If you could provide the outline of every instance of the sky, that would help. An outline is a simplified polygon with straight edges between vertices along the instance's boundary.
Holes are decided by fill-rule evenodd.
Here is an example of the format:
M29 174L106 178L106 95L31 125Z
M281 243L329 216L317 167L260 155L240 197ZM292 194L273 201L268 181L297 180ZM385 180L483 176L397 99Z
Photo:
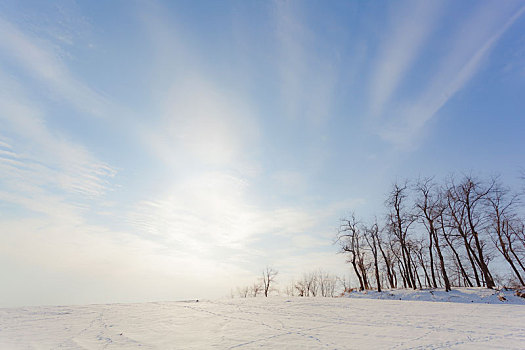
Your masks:
M499 174L506 184L519 187L525 162L525 3L521 1L145 1L0 1L0 280L0 306L123 302L224 297L235 287L251 284L267 265L278 269L280 284L317 268L342 276L351 270L333 243L340 219L354 212L365 221L384 214L384 198L392 183L400 179L466 173L484 176Z

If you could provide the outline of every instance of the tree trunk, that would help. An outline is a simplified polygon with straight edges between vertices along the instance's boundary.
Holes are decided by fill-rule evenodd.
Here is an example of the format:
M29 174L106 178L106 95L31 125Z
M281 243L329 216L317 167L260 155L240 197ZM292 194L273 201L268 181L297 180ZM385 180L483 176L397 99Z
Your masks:
M492 289L495 287L495 284L488 268L488 266L484 260L484 258L482 248L480 243L479 240L477 232L474 231L473 234L475 242L479 257L479 262L486 284L487 288Z
M378 264L377 253L377 251L375 255L374 253L374 257L375 273L377 285L377 288L378 292L381 292L381 283L380 278Z
M430 221L429 234L429 252L430 266L432 281L433 285L432 283L433 288L437 288L436 278L434 270L434 263L432 250L433 246L433 240L432 233L433 229L433 225Z
M358 278L360 286L360 291L363 291L364 289L363 281L361 276L358 270L356 262L355 255L354 256L351 263Z
M472 267L476 283L477 287L481 287L481 283L478 275L476 266L471 253L472 248L467 240L466 236L463 236L465 248L467 252L467 255Z
M382 255L385 262L386 269L388 281L390 285L390 288L395 288L395 285L392 272L391 269L391 263L387 257L382 247L380 242L378 240L378 243L379 249Z
M468 276L462 264L461 265L461 260L451 241L450 241L447 236L445 232L444 234L444 238L448 245L451 249L456 259L458 265L465 280L469 287L473 287L473 285Z
M510 248L511 253L512 253L515 258L517 262L520 266L525 273L525 267L521 261L520 260L516 253L515 253L513 248Z

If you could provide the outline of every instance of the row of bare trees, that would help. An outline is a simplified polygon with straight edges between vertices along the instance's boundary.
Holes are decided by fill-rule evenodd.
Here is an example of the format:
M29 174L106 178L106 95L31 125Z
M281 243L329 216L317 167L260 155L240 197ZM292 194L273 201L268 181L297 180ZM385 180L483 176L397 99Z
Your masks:
M498 284L524 285L525 269L525 238L523 214L519 195L510 191L495 178L483 181L471 176L464 176L458 180L452 177L440 184L432 178L421 179L412 183L406 182L394 184L385 203L388 212L381 224L377 220L369 225L360 221L354 215L342 220L337 237L341 252L346 254L361 290L376 288L380 292L382 287L393 288L403 287L407 288L442 287L449 291L452 286L473 286L493 288Z
M289 296L312 297L333 297L339 294L338 291L342 280L337 277L336 276L322 270L311 272L302 274L304 275L300 279L291 282L283 291L285 295Z
M277 270L267 267L263 272L261 278L251 285L241 288L237 288L237 295L241 298L256 297L260 295L268 296L272 292L289 296L312 297L334 297L342 293L342 291L347 289L347 282L345 278L342 279L320 269L312 272L304 273L301 278L294 280L283 288L283 291L276 288L277 280L276 282Z

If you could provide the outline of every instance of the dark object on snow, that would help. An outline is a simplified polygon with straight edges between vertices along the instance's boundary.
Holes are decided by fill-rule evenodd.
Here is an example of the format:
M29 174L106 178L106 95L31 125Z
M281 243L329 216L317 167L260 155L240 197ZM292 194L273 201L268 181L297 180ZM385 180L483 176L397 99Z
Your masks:
M196 301L197 302L199 302L198 298Z

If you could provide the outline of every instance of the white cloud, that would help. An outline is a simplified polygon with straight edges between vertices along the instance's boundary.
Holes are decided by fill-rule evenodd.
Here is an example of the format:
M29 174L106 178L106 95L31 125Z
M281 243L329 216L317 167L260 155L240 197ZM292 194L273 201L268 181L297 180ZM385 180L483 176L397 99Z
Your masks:
M0 79L0 122L4 139L8 134L11 142L0 156L0 165L3 171L0 177L11 185L11 189L27 187L31 185L43 188L50 185L59 190L86 196L99 196L108 190L108 180L116 174L113 168L97 159L84 147L69 140L63 135L57 132L52 132L46 125L39 110L29 102L24 96L9 94L8 85L15 89L16 84L12 81Z
M0 293L0 306L39 304L58 304L160 300L224 296L230 288L235 285L234 279L246 278L247 274L242 268L233 264L182 251L167 249L165 244L82 222L71 222L62 219L70 213L63 211L63 218L57 218L4 220L0 221L0 229L2 233L2 244L0 248L1 262L11 268L2 270L3 287ZM26 293L28 287L39 293ZM21 277L25 281L19 286Z
M410 1L401 6L396 6L397 11L393 14L392 27L386 30L383 43L378 53L370 85L370 107L374 116L380 115L416 59L420 54L427 38L431 34L440 15L441 10L440 1Z
M250 194L249 183L240 178L220 172L214 172L188 178L174 186L136 205L133 211L128 214L128 221L144 238L162 243L170 252L192 256L197 260L210 261L220 261L225 264L236 265L247 273L268 264L281 268L291 268L280 263L284 256L302 255L305 249L330 249L335 232L338 215L345 210L353 207L361 201L350 200L324 207L300 205L294 206L286 206L277 204L273 207L262 207L256 204ZM243 279L239 277L237 284Z
M388 114L396 116L387 121L383 118L379 134L385 139L401 147L411 147L426 123L459 91L466 86L479 70L485 60L489 55L495 44L513 23L525 13L525 6L516 9L515 5L510 3L503 6L498 2L489 2L474 13L457 29L450 47L447 50L448 54L441 58L439 68L433 73L431 78L418 97L414 99L406 106L391 110Z
M303 231L315 225L320 218L301 208L287 208L263 209L253 204L248 194L248 183L243 179L223 173L216 172L197 175L179 183L157 199L141 202L129 216L130 222L141 231L151 236L161 238L178 249L213 255L215 250L224 248L242 250L250 243L268 234L284 235Z
M348 275L351 267L346 262L346 257L341 254L335 254L334 251L318 251L299 255L291 253L285 253L280 255L279 259L276 259L273 265L281 271L279 278L280 283L284 284L290 281L294 280L296 281L302 277L304 273L314 272L320 269L336 275L341 278Z
M112 188L110 180L116 172L112 167L99 160L81 145L48 127L39 108L23 95L23 89L7 77L0 76L0 194L0 202L7 211L0 219L0 235L3 243L0 252L2 263L13 268L3 268L2 274L14 282L3 289L0 298L11 305L18 305L39 302L47 303L60 301L52 296L61 295L59 289L49 293L50 300L26 293L26 300L16 291L18 281L24 278L23 288L30 288L31 283L41 279L42 273L53 276L70 273L70 280L79 280L77 276L96 273L101 264L111 256L104 248L113 237L103 235L109 230L89 226L84 217L88 209ZM41 286L33 285L34 290L45 290L50 286L66 289L72 287L55 282Z
M302 173L298 171L288 170L281 170L283 171L278 171L272 174L272 178L276 183L278 189L280 193L291 194L297 194L302 193L307 187L307 180L306 176Z
M315 237L311 235L300 234L292 236L292 242L294 247L301 249L310 248L319 249L323 247L329 246L331 244L330 240Z
M165 18L165 10L158 3L148 3L141 6L139 18L147 33L153 48L152 54L151 85L152 98L151 115L148 120L149 124L141 132L142 142L175 174L185 173L199 167L218 167L253 175L258 169L252 152L259 138L259 127L253 107L245 94L237 89L231 89L206 68L192 38L191 34L178 27L176 21Z
M258 129L249 107L241 100L234 95L223 91L216 85L199 77L178 82L165 96L161 108L161 117L159 122L156 126L145 138L146 143L153 146L155 151L166 164L179 169L182 161L186 164L197 163L208 165L231 166L235 168L237 164L248 168L248 159L243 155L250 147L255 144L258 137Z
M47 196L51 202L56 199L56 208L60 207L59 202L98 197L110 190L110 180L116 173L115 169L96 158L88 149L69 138L65 133L54 130L48 126L48 119L51 115L44 101L34 97L40 95L41 85L53 93L52 98L68 101L75 109L94 115L100 115L107 111L109 102L71 74L52 43L30 35L21 30L7 20L0 18L0 54L4 61L18 69L11 69L11 75L0 73L0 137L7 141L2 144L5 148L0 156L1 179L4 185L3 198L34 211L45 211L53 210L53 206L45 207Z
M279 56L277 60L280 79L281 102L285 109L285 115L290 118L298 120L305 120L317 126L330 117L336 87L339 61L336 54L337 49L333 47L320 49L324 39L316 37L301 20L301 10L290 2L276 1L274 14L276 23L275 32L278 44Z
M73 76L59 57L53 50L49 44L40 39L32 37L17 28L5 19L0 18L0 51L5 57L9 57L14 65L18 65L27 73L48 88L62 99L66 100L78 109L91 115L101 116L107 114L111 107L109 101L102 95L78 80Z

